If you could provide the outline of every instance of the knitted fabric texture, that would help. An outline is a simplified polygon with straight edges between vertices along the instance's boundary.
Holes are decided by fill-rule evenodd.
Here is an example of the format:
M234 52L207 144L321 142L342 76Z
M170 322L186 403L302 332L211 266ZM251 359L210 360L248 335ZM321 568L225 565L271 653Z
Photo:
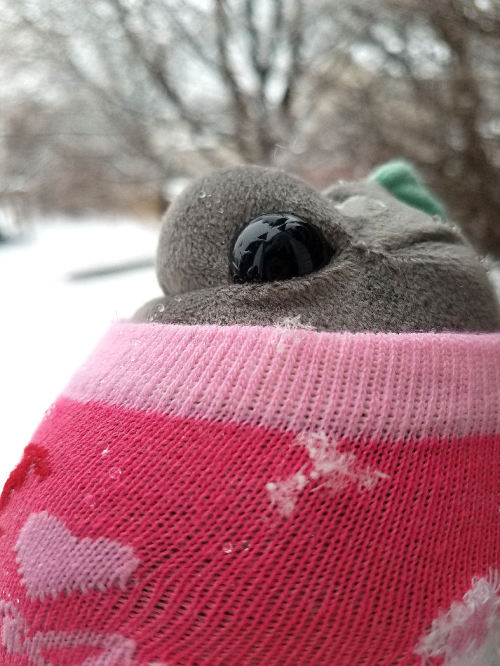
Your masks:
M5 496L0 514L0 664L7 666L202 666L407 665L493 666L500 663L500 334L411 334L331 333L268 327L163 325L116 323L45 416Z

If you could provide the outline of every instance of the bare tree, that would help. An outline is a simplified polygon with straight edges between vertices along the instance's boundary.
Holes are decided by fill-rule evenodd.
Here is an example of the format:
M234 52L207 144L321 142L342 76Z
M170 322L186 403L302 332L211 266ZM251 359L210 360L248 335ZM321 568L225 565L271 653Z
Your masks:
M377 2L352 1L351 10L356 30L352 32L351 51L353 62L350 75L339 79L337 72L325 84L327 88L338 91L331 96L338 123L332 130L332 143L350 155L350 162L367 167L394 156L403 155L413 160L422 168L430 183L447 203L450 213L464 228L474 242L485 251L500 255L500 6L497 2L458 0L381 0Z
M150 0L141 3L130 0L99 0L83 4L75 0L46 0L42 11L34 0L17 0L11 4L11 18L34 62L46 63L47 85L83 86L89 98L94 97L108 117L140 151L161 164L166 160L163 148L172 146L171 126L176 123L178 143L196 145L206 139L227 141L241 159L267 161L277 141L293 129L298 120L292 112L306 68L305 58L315 59L311 48L303 49L303 43L308 37L318 13L307 11L299 0L276 0L272 4L261 0L213 0L209 9L202 8L201 3L173 0Z
M331 50L335 21L330 31L317 28L319 4L312 10L299 0L210 0L208 7L193 0L98 0L82 3L77 0L46 0L42 6L35 0L9 0L1 24L13 45L5 51L11 74L22 79L27 72L39 80L37 102L43 107L41 115L53 126L40 130L29 110L34 106L30 93L20 90L11 112L5 111L7 139L19 137L18 124L23 124L23 140L39 156L49 152L49 160L59 163L65 160L76 164L83 153L91 153L107 165L107 180L130 185L142 181L159 185L167 173L187 169L182 153L197 151L196 168L205 160L205 168L244 161L268 163L274 159L277 147L290 144L290 137L299 135L305 119L296 101L307 94L307 72L321 54ZM98 182L104 182L101 168Z
M243 162L283 165L320 184L338 176L364 175L374 164L399 155L413 159L445 200L451 212L481 248L500 254L499 196L500 139L500 7L494 0L317 0L307 3L302 0L153 0L44 0L7 0L0 24L3 64L10 77L22 82L9 104L3 104L4 135L22 137L7 147L17 158L10 162L45 177L43 192L57 192L58 205L83 177L79 171L64 191L57 182L45 180L85 164L86 179L101 187L101 195L137 187L158 189L167 175L192 175L210 167ZM39 83L26 86L26 74Z

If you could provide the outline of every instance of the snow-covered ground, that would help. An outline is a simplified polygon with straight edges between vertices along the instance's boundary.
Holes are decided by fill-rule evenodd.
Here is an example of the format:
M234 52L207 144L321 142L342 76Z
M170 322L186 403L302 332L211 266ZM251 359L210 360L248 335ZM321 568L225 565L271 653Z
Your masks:
M62 220L36 225L34 238L21 243L0 245L0 309L1 313L0 342L0 490L10 471L16 464L44 412L58 395L75 369L85 358L113 320L130 316L144 302L160 294L153 268L138 270L79 281L68 280L67 275L74 271L131 260L153 257L159 228L157 224L138 223L133 220Z
M76 368L85 358L113 320L130 316L143 302L160 294L152 268L78 281L67 280L69 273L94 267L154 256L159 226L155 224L138 223L131 220L108 220L87 219L54 221L38 225L35 236L28 242L0 246L0 307L2 315L0 331L0 490L10 471L16 464L44 412L58 395ZM500 293L500 267L492 274Z

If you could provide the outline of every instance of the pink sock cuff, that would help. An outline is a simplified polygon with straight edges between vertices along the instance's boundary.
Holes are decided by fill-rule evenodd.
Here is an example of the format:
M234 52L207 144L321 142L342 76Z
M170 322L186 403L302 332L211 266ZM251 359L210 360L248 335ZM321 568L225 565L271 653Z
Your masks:
M64 392L64 396L83 402L97 402L171 415L215 419L299 431L306 429L327 431L336 437L402 440L408 437L451 437L498 432L500 428L498 397L500 393L500 334L412 333L408 334L334 333L268 327L164 325L117 323L110 330L90 358L76 374Z

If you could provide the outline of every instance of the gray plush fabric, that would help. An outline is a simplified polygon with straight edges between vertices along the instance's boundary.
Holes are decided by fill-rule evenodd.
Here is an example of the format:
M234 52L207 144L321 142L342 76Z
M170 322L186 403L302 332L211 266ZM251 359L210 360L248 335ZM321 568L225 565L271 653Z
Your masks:
M484 268L472 249L457 230L398 201L377 183L365 181L335 185L322 194L296 178L277 170L246 166L213 173L191 184L167 210L160 236L157 258L157 276L166 296L145 304L135 315L134 321L147 322L199 324L286 325L332 331L492 331L500 329L499 305ZM336 251L329 265L315 273L285 281L266 283L234 284L229 273L229 256L236 234L253 218L273 211L294 213L317 226Z

